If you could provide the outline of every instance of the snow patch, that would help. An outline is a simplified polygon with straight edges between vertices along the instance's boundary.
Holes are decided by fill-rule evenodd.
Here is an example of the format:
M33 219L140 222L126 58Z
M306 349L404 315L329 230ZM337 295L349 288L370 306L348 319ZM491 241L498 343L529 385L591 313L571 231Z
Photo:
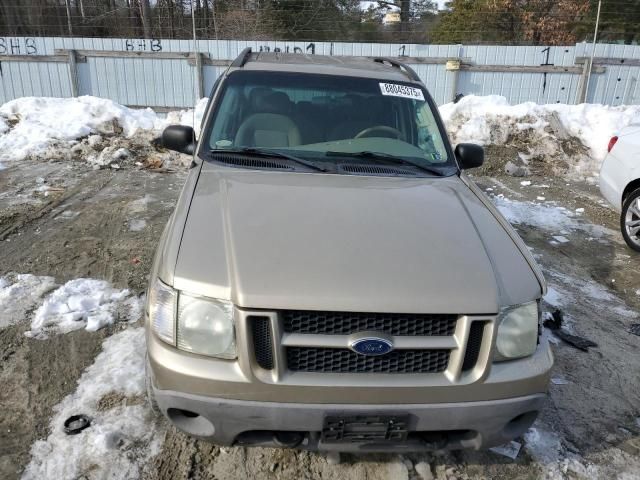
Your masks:
M543 298L546 302L552 306L557 307L561 305L561 296L559 292L555 289L549 286L546 294Z
M29 312L35 308L40 302L44 294L54 289L56 285L54 278L47 276L37 276L29 274L21 274L9 273L8 275L0 278L0 329L24 320Z
M76 217L81 213L77 211L66 210L61 213L54 218L57 220L65 220L72 219Z
M491 196L491 199L502 215L511 223L517 225L523 224L537 227L553 233L563 230L568 232L578 230L586 231L596 237L600 237L609 232L607 228L577 220L578 215L571 211L563 207L553 205L551 201L544 204L532 202L526 202L511 200L501 195Z
M149 203L156 200L154 196L149 194L145 194L145 196L129 203L127 207L130 213L140 213L146 211Z
M516 459L520 451L522 445L518 442L512 441L507 444L502 445L490 448L489 450L493 452L507 457L513 460Z
M546 302L555 307L568 306L578 303L587 304L591 305L595 311L608 312L606 313L614 312L618 315L631 319L639 317L639 313L628 307L623 300L612 293L604 286L592 280L572 276L550 269L545 269L544 273L548 277L549 287L547 294L544 298ZM566 327L571 330L570 320L565 315L566 323ZM573 292L580 292L579 297Z
M31 324L31 330L25 333L27 336L46 340L49 334L56 334L65 333L83 328L89 331L95 331L114 322L116 318L118 305L131 294L127 289L121 290L112 288L108 281L82 278L72 280L60 287L47 297L44 302L37 310Z
M407 466L403 462L399 460L395 460L385 464L386 470L386 477L390 480L409 480L409 474Z
M146 346L143 328L131 328L109 337L103 344L103 350L79 379L77 389L54 408L54 414L49 427L51 432L47 439L35 442L31 450L31 459L22 477L27 480L49 478L96 478L129 479L142 477L144 463L160 452L162 437L154 420L154 415L144 402L145 389L144 368ZM68 417L81 413L91 417L91 426L76 435L65 435L62 424ZM119 400L112 405L99 407L101 400L114 393Z
M136 232L144 230L145 229L147 224L145 219L133 219L128 222L128 227L130 231L132 231Z
M422 461L415 465L415 469L417 474L419 475L421 480L433 480L433 474L429 463Z
M564 478L562 464L562 459L561 455L562 447L560 437L553 432L544 430L537 428L530 428L524 436L526 450L543 469L545 479L560 479Z

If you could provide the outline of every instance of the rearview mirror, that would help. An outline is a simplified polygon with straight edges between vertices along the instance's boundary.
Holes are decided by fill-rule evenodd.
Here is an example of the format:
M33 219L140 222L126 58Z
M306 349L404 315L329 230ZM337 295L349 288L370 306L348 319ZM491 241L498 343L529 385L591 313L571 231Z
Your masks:
M194 130L192 127L183 125L170 125L163 130L162 137L162 146L165 148L189 155L193 155L196 147L196 139Z
M455 154L461 168L465 170L482 166L484 161L484 148L478 145L470 143L459 143L455 149Z

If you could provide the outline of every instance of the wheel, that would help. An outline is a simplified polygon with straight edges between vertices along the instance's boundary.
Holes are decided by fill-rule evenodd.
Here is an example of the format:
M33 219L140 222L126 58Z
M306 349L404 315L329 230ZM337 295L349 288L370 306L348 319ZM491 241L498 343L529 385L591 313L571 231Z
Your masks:
M624 200L620 221L622 234L625 241L630 248L636 251L640 252L640 189L636 189Z
M148 355L145 360L145 382L147 402L149 406L154 414L160 414L161 411L156 401L153 389L153 383L152 376L149 365Z

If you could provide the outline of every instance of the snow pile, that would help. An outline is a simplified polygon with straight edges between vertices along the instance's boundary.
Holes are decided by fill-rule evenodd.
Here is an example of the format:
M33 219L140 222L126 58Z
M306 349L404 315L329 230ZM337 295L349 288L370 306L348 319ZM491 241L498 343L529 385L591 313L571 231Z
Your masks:
M31 330L26 335L44 340L51 333L65 333L83 328L89 331L95 331L114 322L117 317L119 305L131 295L127 289L121 290L112 288L108 281L81 278L72 280L57 289L46 298L44 302L36 311L31 324ZM130 311L135 308L131 306ZM132 314L127 314L128 318Z
M504 97L495 95L487 96L476 96L470 95L462 98L457 104L451 103L441 106L440 111L453 143L472 142L484 145L497 145L514 146L519 149L520 158L526 163L531 157L540 157L557 161L567 157L573 174L585 178L597 176L607 150L609 139L625 126L640 122L640 106L626 106L612 107L595 104L570 105L560 104L539 105L531 102L511 106Z
M110 100L87 96L75 98L50 98L26 97L17 99L0 106L0 118L4 117L3 123L15 124L0 136L0 160L21 160L27 156L41 153L57 141L64 141L68 142L95 132L104 133L117 133L121 131L127 137L132 135L139 129L148 130L161 128L164 123L151 109L137 110L127 108Z
M4 277L0 277L0 329L19 322L26 318L27 314L39 304L43 295L55 288L55 282L52 277L44 276L37 276L29 274L20 274L10 273Z
M126 330L110 337L103 344L103 350L79 379L77 389L54 408L54 414L49 427L51 432L46 440L37 441L31 448L31 460L23 475L23 479L66 478L97 478L128 479L141 477L143 465L160 450L162 436L158 432L153 413L144 402L145 389L144 366L146 350L143 327ZM76 435L65 435L63 428L64 422L69 416L83 414L91 417L91 426Z
M21 160L30 156L42 156L46 158L53 156L51 150L60 149L70 150L70 153L89 157L90 162L101 167L133 155L118 142L109 141L104 137L119 137L130 138L140 132L151 132L157 136L165 126L176 123L194 126L198 132L200 124L208 99L200 100L195 109L172 112L163 118L150 109L129 109L110 100L88 96L75 98L66 98L26 97L17 99L0 106L0 163ZM91 150L98 151L101 155L91 155ZM84 145L76 140L86 138ZM145 140L148 144L150 138Z

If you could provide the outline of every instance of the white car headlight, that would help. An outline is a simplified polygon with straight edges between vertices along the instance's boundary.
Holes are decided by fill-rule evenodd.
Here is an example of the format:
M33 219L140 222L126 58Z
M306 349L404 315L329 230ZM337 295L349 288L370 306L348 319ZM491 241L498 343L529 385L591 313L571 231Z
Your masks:
M498 330L496 344L496 353L493 360L499 361L515 359L532 355L536 350L538 338L539 314L538 302L531 302L529 303L504 309L501 313L498 319Z
M236 351L232 304L225 301L195 297L186 294L180 293L178 304L178 314L177 345L179 349L199 354L229 359L236 358Z
M177 293L174 289L166 285L158 279L155 279L151 285L148 294L148 314L152 331L162 340L172 345L175 345L175 316Z

